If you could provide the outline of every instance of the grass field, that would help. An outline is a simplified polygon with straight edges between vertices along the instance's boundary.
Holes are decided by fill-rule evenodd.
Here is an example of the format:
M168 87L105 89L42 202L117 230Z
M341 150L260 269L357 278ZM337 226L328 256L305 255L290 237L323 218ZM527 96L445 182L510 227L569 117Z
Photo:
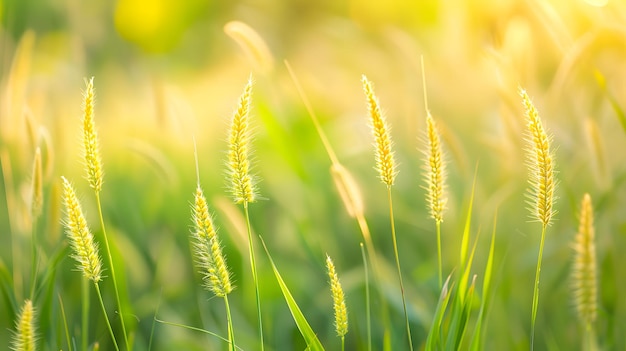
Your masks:
M626 265L626 2L603 0L297 1L210 1L120 0L113 2L0 0L0 349L35 350L625 350L626 282L622 269Z

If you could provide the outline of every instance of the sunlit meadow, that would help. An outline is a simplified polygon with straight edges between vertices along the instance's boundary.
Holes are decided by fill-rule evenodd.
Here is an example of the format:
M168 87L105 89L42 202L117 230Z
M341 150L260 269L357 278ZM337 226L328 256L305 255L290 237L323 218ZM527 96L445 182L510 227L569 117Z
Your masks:
M494 0L294 1L126 0L108 1L0 0L0 349L25 350L623 350L626 346L626 185L626 2L619 0Z

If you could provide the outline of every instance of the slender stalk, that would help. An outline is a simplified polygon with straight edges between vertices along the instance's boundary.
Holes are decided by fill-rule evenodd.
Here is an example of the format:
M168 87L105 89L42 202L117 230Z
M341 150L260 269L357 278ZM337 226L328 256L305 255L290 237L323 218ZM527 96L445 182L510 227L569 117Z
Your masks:
M105 308L100 290L99 285L98 283L94 282L94 284L100 304L104 314L106 323L114 345L116 350L119 351L119 348L114 334Z
M201 332L210 335L228 343L229 341L221 336L215 333L199 328L185 325L177 323L165 321L157 318L155 316L155 321L162 324L174 326L190 330ZM243 350L239 347L235 345L235 349L239 350Z
M441 223L440 221L436 221L436 232L437 240L438 256L439 276L439 288L441 291L443 282L442 281L442 260L441 239Z
M72 350L69 333L68 325L64 307L62 299L60 294L58 294L59 304L60 304L61 314L63 321L65 332L66 339L68 350L68 351L72 351Z
M132 350L129 345L128 340L124 319L124 314L122 309L122 305L119 297L119 293L113 261L110 249L108 238L106 233L106 229L104 223L101 204L100 195L99 191L95 192L99 216L105 244L111 272L111 276L113 283L115 295L120 317L120 321L123 333L124 341L126 350Z
M225 306L227 314L228 327L229 343L229 348L231 351L235 351L235 341L234 332L230 308L229 305L228 297L227 293L224 297Z
M405 297L404 288L399 257L396 235L395 224L391 191L391 186L387 186L388 194L388 200L389 204L390 218L392 237L395 257L401 291L401 294L405 319L406 328L410 349L413 350L412 338L410 329Z
M341 349L343 351L345 351L345 336L342 336L341 339L341 346L342 344Z
M31 280L30 295L30 299L33 300L34 298L36 283L37 279L38 265L39 264L37 252L36 242L37 238L36 239L37 227L37 217L33 217L32 221L31 236L31 256L32 254L31 263Z
M370 351L372 350L371 323L370 299L369 279L368 266L366 257L363 243L360 243L362 258L364 267L365 281L366 305L366 317L368 348L367 350Z
M256 300L258 320L260 341L261 343L261 350L264 350L263 328L262 323L262 319L260 299L259 288L256 266L254 251L249 214L248 206L248 202L244 200L243 205L245 214L249 246L249 256L251 264L251 267L255 289Z
M82 341L81 350L87 350L88 343L89 325L89 312L90 308L89 299L89 282L87 278L83 278L81 281L82 305L82 321L81 332L82 336L81 343Z
M541 266L542 258L543 254L544 242L547 226L543 225L542 230L541 239L537 265L535 282L534 286L533 301L532 307L531 330L531 350L534 349L535 329L539 295L539 282Z

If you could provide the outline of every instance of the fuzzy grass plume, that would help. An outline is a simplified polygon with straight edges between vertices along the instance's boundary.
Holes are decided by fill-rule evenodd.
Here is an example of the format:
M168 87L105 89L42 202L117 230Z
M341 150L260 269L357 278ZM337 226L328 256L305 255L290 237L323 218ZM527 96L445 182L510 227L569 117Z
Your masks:
M237 109L233 115L230 126L228 142L229 147L228 154L228 177L232 194L236 203L250 203L255 201L256 195L256 188L253 177L250 173L250 145L249 116L253 81L250 77L239 100Z
M16 331L13 337L11 349L17 351L32 351L36 350L35 312L31 300L26 300L18 316L16 323Z
M343 345L343 340L348 331L348 327L347 310L345 302L344 292L340 282L332 259L327 254L326 264L330 281L331 290L333 301L335 320L335 329L338 336L342 338L342 343Z
M99 282L102 278L102 264L98 252L98 247L94 240L93 236L89 229L73 187L65 177L62 177L64 192L64 199L67 215L65 223L67 230L67 234L74 252L73 258L78 262L78 267L84 276L95 283Z
M375 141L375 150L376 168L383 183L390 187L393 185L396 174L397 174L396 165L392 148L392 141L386 120L381 111L379 104L378 99L374 93L372 85L364 74L362 78L363 89L366 96L372 131Z
M95 98L94 79L93 77L86 82L87 85L84 93L83 108L82 130L83 152L85 165L87 172L87 179L91 187L98 193L101 191L103 180L103 172L102 163L99 151L99 147L97 134L94 123L94 110Z
M585 194L582 201L578 230L573 247L575 252L574 262L572 271L574 300L581 322L590 330L596 318L597 310L597 267L595 245L595 240L594 217L591 197L589 194Z
M427 194L427 201L429 208L431 217L438 223L443 222L443 213L445 209L446 203L445 189L446 169L444 161L440 135L435 120L428 111L426 120L427 124L426 135L426 142L427 146L425 152L425 167L426 174L425 178Z
M546 230L550 224L554 214L553 206L555 199L554 195L556 184L554 177L554 166L553 156L550 149L551 137L548 135L543 126L537 110L525 90L520 88L520 93L525 109L528 131L528 164L530 171L529 182L531 186L529 196L532 216L542 223L542 228L533 295L531 322L531 350L534 349L535 328L539 297L539 286L541 267Z
M231 281L231 274L228 269L221 245L215 231L212 218L209 212L207 203L201 187L198 186L195 193L195 197L193 209L193 215L194 229L192 234L194 250L196 255L196 264L203 277L204 285L207 290L212 291L216 296L223 297L230 293L233 289Z
M530 171L530 176L529 180L530 186L529 194L531 215L541 222L543 226L549 226L555 213L553 207L555 200L555 195L556 182L554 178L554 164L553 155L550 148L552 137L548 135L543 126L537 110L525 90L520 89L520 94L524 104L528 130L527 143L528 141L528 164Z

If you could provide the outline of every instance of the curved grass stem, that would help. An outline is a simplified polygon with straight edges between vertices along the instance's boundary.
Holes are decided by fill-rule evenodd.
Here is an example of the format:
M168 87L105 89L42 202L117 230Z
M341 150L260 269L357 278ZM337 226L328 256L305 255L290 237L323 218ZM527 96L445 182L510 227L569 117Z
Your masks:
M540 245L537 264L535 282L534 287L532 308L531 327L531 343L530 347L531 351L534 349L535 332L536 318L538 306L539 294L539 283L541 267L543 252L545 235L547 227L546 225L543 225L542 230Z
M235 341L234 332L230 308L229 305L228 297L227 293L224 297L225 306L227 314L228 330L229 346L229 350L234 351L235 351Z
M366 257L363 243L360 243L361 252L364 268L365 282L366 312L367 337L368 351L372 351L371 317L370 294L369 282L369 278L368 265Z
M119 347L117 344L117 342L110 323L102 297L98 283L94 283L94 284L97 294L105 319L109 332L113 341L114 346L117 351L119 351Z
M95 193L99 216L105 244L111 272L111 276L113 283L115 295L120 317L120 321L122 329L126 350L131 351L132 349L129 344L124 320L124 314L122 309L122 305L119 297L119 293L113 261L112 257L109 243L104 223L100 198L100 194L97 190Z
M252 237L248 206L248 202L244 201L243 205L246 219L247 232L248 236L249 250L249 258L250 258L252 274L255 287L256 303L257 307L257 311L261 349L263 351L264 349L263 329L262 322L262 318L260 301L259 286L258 282L256 266L253 241Z
M398 272L402 300L406 326L407 336L410 348L410 350L413 350L412 338L411 335L408 316L402 276L397 244L393 206L391 191L391 186L387 186L388 194L388 198L390 215L390 219L392 236L394 251L395 259Z

